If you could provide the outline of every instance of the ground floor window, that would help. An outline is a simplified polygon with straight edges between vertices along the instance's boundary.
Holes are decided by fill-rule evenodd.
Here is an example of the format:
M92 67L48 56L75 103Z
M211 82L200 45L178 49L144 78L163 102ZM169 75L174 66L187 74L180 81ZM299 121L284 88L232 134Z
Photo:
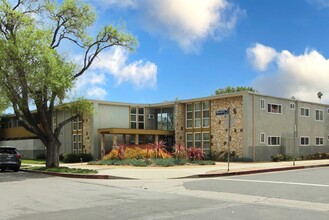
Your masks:
M210 133L208 132L190 132L186 133L186 147L192 147L194 146L199 148L203 147L204 150L209 150L210 148Z
M324 144L324 138L322 137L316 137L316 145L319 146L323 146Z
M300 145L303 146L308 146L310 143L309 137L302 136L300 139Z
M277 136L268 136L268 146L280 146L281 137Z
M260 143L266 144L265 143L265 133L261 132L263 133L260 133Z

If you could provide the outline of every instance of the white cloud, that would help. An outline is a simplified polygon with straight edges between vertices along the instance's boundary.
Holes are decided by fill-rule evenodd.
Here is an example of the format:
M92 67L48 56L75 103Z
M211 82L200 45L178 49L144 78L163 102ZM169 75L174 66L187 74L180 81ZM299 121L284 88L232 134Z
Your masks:
M103 89L100 87L106 83L106 77L104 73L98 73L90 71L89 71L84 74L80 76L77 80L75 85L76 85L72 92L72 94L76 95L77 96L83 96L87 98L98 99L104 99L108 93Z
M107 82L109 77L113 77L117 87L123 83L130 83L138 89L149 88L156 88L157 84L157 65L149 61L141 60L134 61L130 63L128 62L129 54L127 50L119 47L114 47L99 55L94 61L89 70L79 77L75 83L75 87L72 92L72 96L84 96L87 98L98 99L102 99L106 98L108 87ZM80 56L75 56L72 62L82 63L83 58Z
M258 76L254 81L253 86L262 93L285 97L289 98L293 96L302 100L312 101L317 102L318 100L316 93L320 91L324 94L322 98L324 102L329 102L329 89L328 85L329 77L329 59L325 57L316 50L306 50L302 55L295 55L287 50L283 50L274 57L276 58L271 60L275 67L273 72L266 72ZM251 51L254 48L250 48Z
M248 48L247 51L247 55L248 59L252 64L256 70L264 71L267 70L268 66L275 58L277 54L277 52L272 48L257 43L253 48Z
M108 72L111 75L115 78L117 85L119 85L125 82L129 82L133 84L136 88L155 88L157 84L157 65L149 61L141 60L135 61L131 63L127 63L128 57L128 52L121 48L117 47L104 53L100 55L98 60L93 64L92 69L96 69Z
M127 3L127 7L136 9L137 19L141 24L140 26L150 33L157 36L174 41L186 52L198 52L202 44L205 40L210 38L219 40L231 33L235 27L238 19L245 12L240 10L237 6L225 0L157 0L141 0L137 1L134 1L134 7ZM121 0L101 0L106 5L110 5L123 4Z
M306 0L307 2L313 5L315 5L321 8L324 8L329 7L329 0Z

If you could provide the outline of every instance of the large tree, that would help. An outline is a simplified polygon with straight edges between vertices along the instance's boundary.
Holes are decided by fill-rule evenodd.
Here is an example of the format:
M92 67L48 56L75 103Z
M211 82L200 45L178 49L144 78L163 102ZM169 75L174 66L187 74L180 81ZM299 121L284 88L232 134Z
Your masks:
M1 0L0 7L0 89L10 102L16 116L24 128L34 134L40 139L47 149L46 167L59 167L59 149L61 144L58 138L61 130L64 125L81 116L84 109L88 108L85 101L79 100L73 104L63 106L70 109L75 109L71 117L60 123L56 127L52 127L53 114L59 104L63 101L79 76L85 73L100 53L109 47L120 46L133 51L137 43L136 39L132 35L125 32L123 28L111 26L106 26L96 34L90 34L95 21L95 12L89 5L77 0L63 0L61 4L48 0ZM76 47L83 59L81 63L74 64L67 59L68 53L64 54L62 48L71 48Z

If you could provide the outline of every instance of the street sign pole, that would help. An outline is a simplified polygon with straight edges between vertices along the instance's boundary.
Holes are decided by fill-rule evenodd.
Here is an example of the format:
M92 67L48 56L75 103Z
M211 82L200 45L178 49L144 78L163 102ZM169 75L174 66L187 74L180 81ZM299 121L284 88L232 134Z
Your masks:
M227 170L229 173L230 167L230 135L231 119L230 109L229 107L227 111L228 111L229 122L228 123L228 166Z

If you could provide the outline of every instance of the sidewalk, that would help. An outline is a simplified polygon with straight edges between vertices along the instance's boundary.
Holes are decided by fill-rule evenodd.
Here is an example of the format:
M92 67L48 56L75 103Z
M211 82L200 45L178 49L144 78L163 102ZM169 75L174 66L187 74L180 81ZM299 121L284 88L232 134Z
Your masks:
M98 171L98 175L66 175L67 177L107 179L161 179L184 178L194 178L215 177L222 176L239 175L255 173L268 172L281 171L288 170L309 168L329 166L329 160L310 160L306 161L296 161L295 166L293 166L293 161L283 162L248 162L243 163L239 162L230 162L230 170L228 171L228 162L216 162L216 165L198 166L193 165L189 166L161 167L141 167L119 166L93 165L87 165L86 163L64 164L60 165L72 168L92 169Z

